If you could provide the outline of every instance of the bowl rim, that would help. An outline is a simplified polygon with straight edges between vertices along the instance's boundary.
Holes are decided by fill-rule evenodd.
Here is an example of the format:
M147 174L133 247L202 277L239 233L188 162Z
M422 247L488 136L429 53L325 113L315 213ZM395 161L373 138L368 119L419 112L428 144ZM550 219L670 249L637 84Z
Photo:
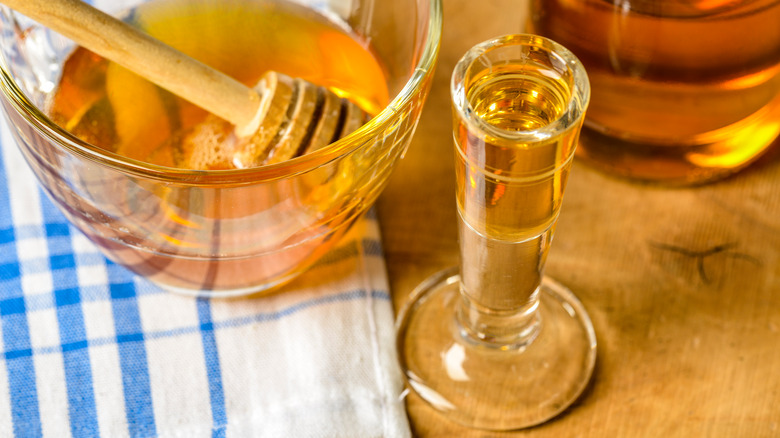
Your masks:
M427 81L433 74L441 42L442 20L442 0L427 0L429 9L427 30L423 43L422 53L410 77L395 97L373 118L355 131L324 148L277 164L244 169L218 170L202 170L182 169L157 165L125 157L93 145L78 138L56 124L26 97L10 74L4 60L0 59L0 89L15 109L33 128L56 144L74 155L134 176L168 182L202 186L221 185L248 185L287 178L305 173L337 160L359 148L373 139L376 133L384 131L394 123L393 116L402 111L423 91Z

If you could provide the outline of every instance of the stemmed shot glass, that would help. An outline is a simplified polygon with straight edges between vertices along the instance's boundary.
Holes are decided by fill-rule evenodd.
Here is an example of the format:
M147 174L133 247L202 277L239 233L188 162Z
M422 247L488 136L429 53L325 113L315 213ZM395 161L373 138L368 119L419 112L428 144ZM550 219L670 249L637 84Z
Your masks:
M401 311L397 322L399 359L409 387L448 418L470 427L492 430L510 430L538 425L559 414L578 398L590 379L596 360L596 340L591 321L579 300L567 289L542 274L552 239L581 126L590 95L589 80L581 63L568 49L548 39L533 35L509 35L481 43L468 51L455 67L451 81L456 168L460 266L437 273L419 286Z

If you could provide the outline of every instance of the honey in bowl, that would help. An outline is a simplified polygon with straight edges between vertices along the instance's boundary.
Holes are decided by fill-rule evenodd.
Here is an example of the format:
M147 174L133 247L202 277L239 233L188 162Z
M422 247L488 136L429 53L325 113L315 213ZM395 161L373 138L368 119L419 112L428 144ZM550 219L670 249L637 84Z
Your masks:
M272 70L322 86L353 102L369 114L377 114L389 100L385 79L379 63L366 46L342 26L307 8L288 2L247 0L216 1L157 0L135 8L126 20L150 35L250 86L254 86L266 71ZM192 131L205 123L214 124L205 111L165 91L133 73L80 47L65 61L61 80L48 111L54 121L83 140L126 157L162 166L192 168L189 160L182 159L183 140L192 138ZM204 171L237 168L228 160L222 160L218 166L200 166ZM230 140L230 130L219 125L215 130L223 143ZM219 148L220 140L208 139L214 144Z
M172 184L90 175L73 175L75 186L88 193L84 198L99 200L90 204L71 196L71 218L110 258L169 289L190 293L208 291L241 294L256 290L260 284L265 290L294 277L333 246L349 228L366 200L376 196L376 189L354 168L374 165L374 151L328 164L295 178L280 177L255 185L251 171L244 183L233 178L223 186L214 183L205 188L194 184ZM346 26L306 7L282 1L252 0L154 0L131 11L125 20L152 36L252 87L268 69L325 87L357 105L368 114L377 114L389 101L385 73L367 43L349 32ZM182 140L215 116L160 88L133 73L82 48L77 48L63 64L60 83L50 100L48 114L58 125L85 141L110 152L158 166L170 167L173 176L178 168L190 168L182 157ZM203 170L235 170L227 160L223 166Z

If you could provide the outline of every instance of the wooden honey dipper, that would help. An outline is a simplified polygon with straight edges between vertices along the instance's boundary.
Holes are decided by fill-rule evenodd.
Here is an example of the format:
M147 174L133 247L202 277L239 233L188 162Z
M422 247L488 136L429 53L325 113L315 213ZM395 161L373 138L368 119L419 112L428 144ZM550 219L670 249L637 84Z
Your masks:
M252 88L190 57L125 23L79 0L0 0L4 4L70 39L89 50L132 71L153 83L206 110L234 126L234 132L237 137L244 139L232 154L232 166L242 168L277 163L321 148L359 128L368 119L367 114L353 103L322 87L272 71L265 73L256 86ZM209 168L208 158L190 167Z

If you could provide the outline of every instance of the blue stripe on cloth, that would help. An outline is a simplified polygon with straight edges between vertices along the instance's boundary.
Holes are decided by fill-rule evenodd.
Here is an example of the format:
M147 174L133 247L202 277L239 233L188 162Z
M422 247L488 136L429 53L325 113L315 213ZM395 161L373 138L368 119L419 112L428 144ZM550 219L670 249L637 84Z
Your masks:
M362 242L363 246L364 254L368 256L384 257L384 252L383 247L381 241L373 239L363 239Z
M70 226L65 222L53 222L52 220L62 221L63 217L59 212L55 212L47 208L44 214L48 216L46 219L45 229L47 237L70 236ZM54 206L48 201L49 206Z
M17 279L21 274L19 263L15 262L11 263L7 263L0 265L0 278L5 279Z
M353 240L344 245L337 246L317 262L310 270L314 270L343 261L354 256L357 250L356 244ZM50 308L55 306L48 292L44 294L33 294L26 296L26 304L28 308L28 312ZM80 286L82 303L107 300L106 289L100 286ZM96 251L92 253L80 253L75 255L75 262L80 267L104 265L106 261L104 256ZM374 239L364 239L362 242L365 256L383 257L382 243ZM36 259L29 259L30 265L25 267L25 274L33 274L43 272L48 272L49 263L41 263ZM0 263L0 286L8 277L3 277L3 272L14 273L18 271L20 265L15 261L6 265ZM137 296L164 294L165 291L157 287L148 287L136 291ZM10 291L12 296L22 296L18 288ZM63 259L63 263L71 263Z
M157 436L154 414L146 349L137 298L136 289L131 272L107 260L107 265L109 276L111 301L118 347L124 394L127 423L130 436Z
M24 298L20 296L22 288L18 261L5 264L15 266L13 269L7 269L0 273L4 281L0 285L0 317L8 378L9 391L14 434L19 437L42 435L42 429L29 329ZM0 222L4 243L3 251L16 257L17 251L14 240L4 241L9 237L14 237L10 197L3 156L0 149L0 202Z
M221 321L208 323L162 331L126 333L113 338L101 338L91 339L84 343L72 344L67 347L71 349L95 347L117 343L121 344L129 342L161 339L193 334L205 330L215 331L226 328L235 328L260 322L275 321L311 308L336 302L344 302L364 299L370 296L363 290L347 291L340 294L321 297L301 302L276 312L264 313ZM14 350L6 352L6 359L10 360L16 357L57 353L61 351L61 346L35 348L34 350L27 349L18 351ZM390 301L390 295L387 291L375 290L370 293L371 299L378 300Z
M59 327L68 400L68 409L72 435L78 437L88 437L99 436L99 431L93 385L92 374L92 368L85 333L83 313L80 304L68 304L57 308L57 316ZM55 293L67 293L78 295L78 289L56 291Z
M279 311L270 313L261 313L250 316L219 322L214 324L216 329L227 327L236 327L261 322L275 321L312 307L338 302L355 301L353 300L364 299L370 295L365 290L361 289L323 297L316 298L293 305ZM370 293L371 299L379 299L390 300L389 293L382 291L373 291Z
M19 437L34 436L42 436L42 428L39 409L34 366L30 345L28 324L26 314L4 316L2 326L4 346L7 351L5 355L9 389L14 434Z
M198 299L197 303L198 315L198 319L200 328L209 386L209 391L212 416L212 436L215 438L224 438L227 424L227 418L224 395L221 368L212 319L210 300L206 299Z
M12 227L0 229L0 244L14 243L15 239L15 233ZM2 202L7 202L6 200ZM7 203L3 205L8 205Z
M87 348L87 336L77 276L75 270L76 265L69 226L61 226L56 221L62 221L62 216L48 198L42 197L41 207L46 226L45 225L53 283L56 287L54 294L64 369L71 432L74 437L99 437L99 429L94 392L91 360Z

